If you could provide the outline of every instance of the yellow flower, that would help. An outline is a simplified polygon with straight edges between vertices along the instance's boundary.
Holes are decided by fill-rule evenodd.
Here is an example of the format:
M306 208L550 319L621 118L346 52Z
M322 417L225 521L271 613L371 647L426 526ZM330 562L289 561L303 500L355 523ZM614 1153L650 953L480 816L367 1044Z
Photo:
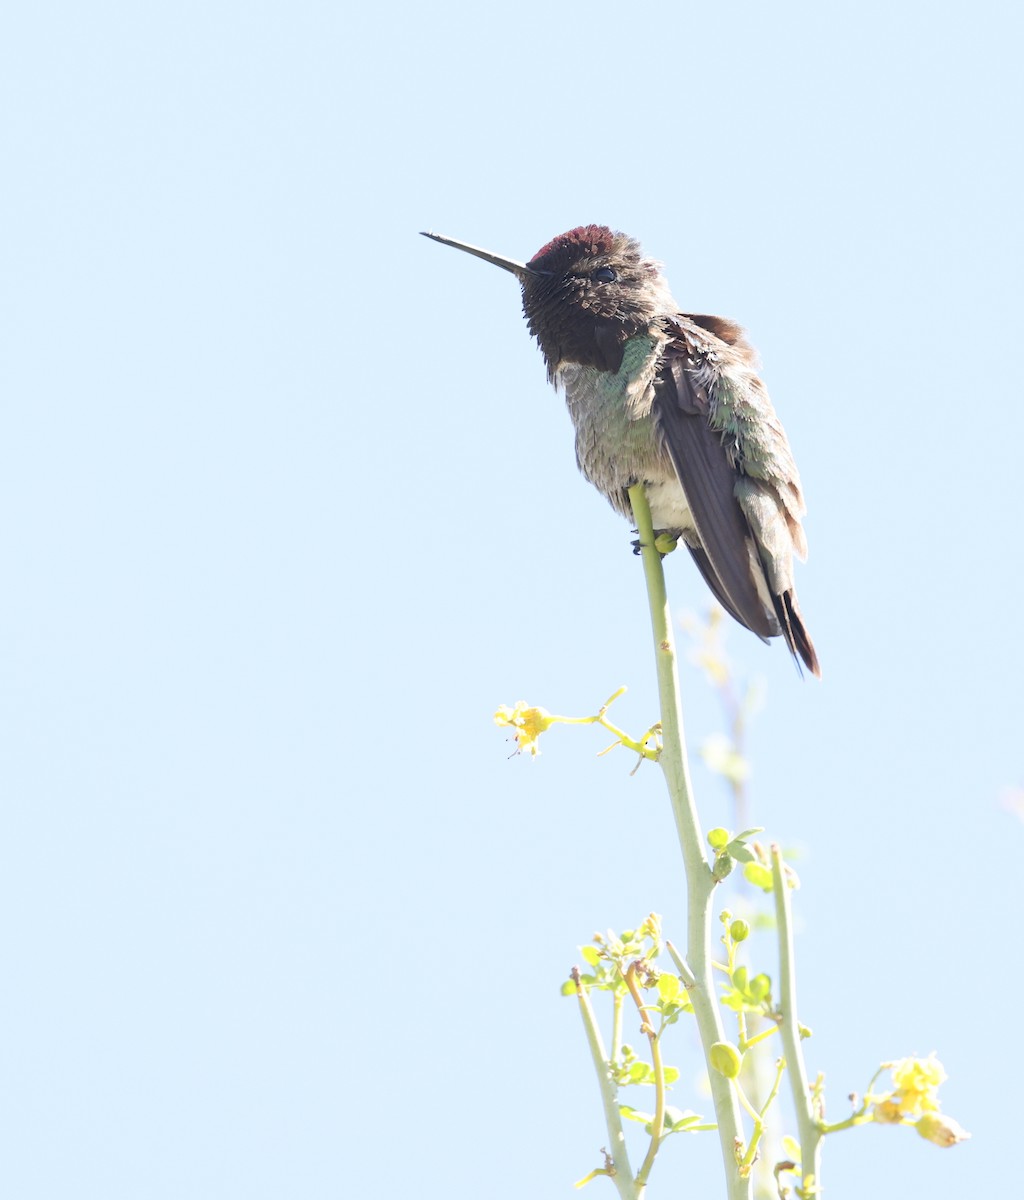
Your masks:
M922 1137L940 1146L947 1147L969 1138L970 1134L952 1118L942 1115L939 1110L938 1088L947 1077L945 1070L933 1053L924 1059L910 1057L884 1064L891 1072L894 1090L868 1098L872 1105L871 1117L878 1123L912 1125Z
M512 709L507 706L500 706L494 715L495 722L500 726L506 726L514 730L519 753L526 751L535 757L539 752L538 741L540 734L547 730L555 720L548 711L540 707L528 707L524 701L518 701Z
M916 1122L915 1127L918 1133L927 1140L941 1147L949 1147L972 1136L958 1124L953 1118L947 1117L939 1113L926 1113Z
M940 1105L937 1094L939 1086L948 1076L933 1052L927 1059L905 1058L892 1063L890 1067L895 1091L887 1098L897 1106L901 1115L905 1117L918 1117L926 1113L938 1112Z

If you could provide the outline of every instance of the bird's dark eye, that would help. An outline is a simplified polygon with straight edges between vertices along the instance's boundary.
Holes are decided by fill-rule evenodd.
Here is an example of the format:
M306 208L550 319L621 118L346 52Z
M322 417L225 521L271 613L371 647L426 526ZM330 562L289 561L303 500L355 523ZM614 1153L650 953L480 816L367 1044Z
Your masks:
M616 282L617 278L616 272L610 267L605 266L595 270L592 274L592 278L595 282L604 283Z

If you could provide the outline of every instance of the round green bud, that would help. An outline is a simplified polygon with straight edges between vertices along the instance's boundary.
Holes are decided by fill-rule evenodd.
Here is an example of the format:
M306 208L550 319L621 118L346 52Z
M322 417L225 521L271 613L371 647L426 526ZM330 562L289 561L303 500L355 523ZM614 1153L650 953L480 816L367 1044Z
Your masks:
M717 881L724 880L732 871L735 865L735 860L727 853L716 856L712 869L713 878Z
M710 830L707 835L707 840L711 847L716 850L721 850L727 845L730 839L729 833L725 828L717 827Z
M742 1064L742 1057L737 1047L730 1042L715 1042L710 1049L710 1062L712 1067L726 1078L734 1079L739 1075Z
M735 919L730 926L730 935L734 942L742 942L748 938L750 930L749 924L744 919Z

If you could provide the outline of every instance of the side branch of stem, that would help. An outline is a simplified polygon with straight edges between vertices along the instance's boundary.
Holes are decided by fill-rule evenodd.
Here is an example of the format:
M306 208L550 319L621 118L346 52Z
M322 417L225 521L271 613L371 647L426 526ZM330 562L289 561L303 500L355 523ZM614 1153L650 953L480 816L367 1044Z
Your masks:
M805 1189L812 1194L821 1194L820 1166L823 1131L815 1113L803 1052L797 1008L796 977L792 914L788 887L780 849L775 843L770 847L780 952L780 984L781 1034L789 1072L801 1150L801 1169Z

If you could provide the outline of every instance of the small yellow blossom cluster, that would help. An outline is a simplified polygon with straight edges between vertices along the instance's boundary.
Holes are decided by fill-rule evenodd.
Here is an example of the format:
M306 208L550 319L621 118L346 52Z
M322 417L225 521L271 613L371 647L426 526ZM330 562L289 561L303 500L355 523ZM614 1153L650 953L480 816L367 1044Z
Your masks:
M499 707L493 716L496 724L514 729L518 752L526 752L535 758L539 753L538 738L557 719L542 707L530 707L523 701L518 701L512 709L504 705Z
M938 1088L947 1077L941 1062L932 1054L923 1059L910 1057L886 1064L891 1073L893 1086L891 1091L871 1097L873 1119L879 1123L913 1125L921 1136L940 1146L951 1146L971 1136L955 1120L942 1114L938 1097Z

